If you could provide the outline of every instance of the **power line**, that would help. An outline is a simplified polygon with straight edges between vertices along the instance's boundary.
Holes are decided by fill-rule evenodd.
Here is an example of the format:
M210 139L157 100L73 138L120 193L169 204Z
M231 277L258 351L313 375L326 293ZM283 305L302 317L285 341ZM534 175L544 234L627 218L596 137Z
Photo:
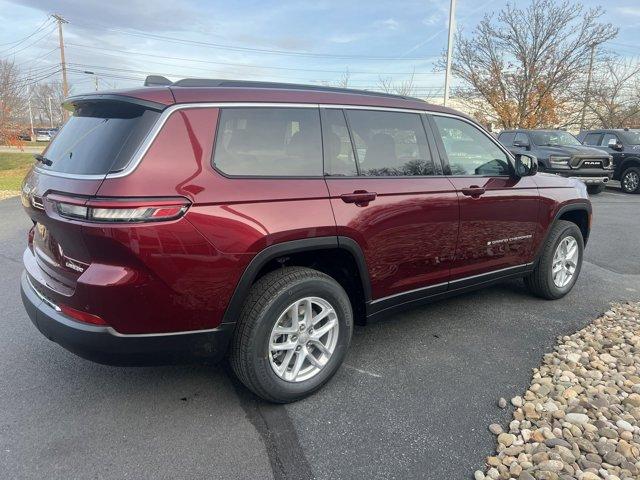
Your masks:
M266 49L251 47L245 47L216 43L191 40L155 34L134 32L105 26L98 24L94 24L105 30L138 37L147 38L175 43L186 44L219 49L276 55L293 56L317 58L352 59L357 59L375 61L420 61L425 59L418 57L382 57L358 55L347 55L305 52L286 50ZM74 24L88 28L94 28L89 25L75 22Z
M14 55L29 48L43 40L55 30L55 26L51 26L54 28L49 29L43 35L39 37L33 42L26 45L19 49L9 53L5 55L5 57L16 56ZM12 49L16 46L0 51L0 54L4 54Z
M159 55L133 51L103 47L93 46L67 42L66 45L90 49L122 53L130 55L136 55L154 58L168 59L215 65L220 65L247 68L272 69L291 71L301 71L315 73L345 73L345 70L336 70L310 69L290 67L283 67L247 64L224 62L197 59L182 57L175 57L163 55ZM388 72L366 71L354 71L349 68L349 73L354 74L383 75L405 75L413 74L414 72ZM415 75L442 75L444 72L416 72ZM172 65L164 63L164 65Z
M33 36L43 29L47 23L51 20L50 17L47 17L44 22L43 22L29 35L19 40L14 41L1 44L0 45L1 46L3 47L8 45L12 45L14 46L9 48L13 48L19 45Z

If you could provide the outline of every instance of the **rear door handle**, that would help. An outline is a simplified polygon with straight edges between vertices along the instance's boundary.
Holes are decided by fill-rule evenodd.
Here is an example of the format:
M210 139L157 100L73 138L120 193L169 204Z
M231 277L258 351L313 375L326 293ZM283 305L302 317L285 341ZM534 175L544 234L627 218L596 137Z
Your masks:
M469 196L473 198L477 198L484 194L486 190L485 188L474 185L473 185L468 188L462 188L461 191L464 195Z
M340 195L341 199L346 203L353 203L359 206L367 206L370 202L375 200L378 194L374 192L369 192L365 190L357 190L352 193L349 193Z

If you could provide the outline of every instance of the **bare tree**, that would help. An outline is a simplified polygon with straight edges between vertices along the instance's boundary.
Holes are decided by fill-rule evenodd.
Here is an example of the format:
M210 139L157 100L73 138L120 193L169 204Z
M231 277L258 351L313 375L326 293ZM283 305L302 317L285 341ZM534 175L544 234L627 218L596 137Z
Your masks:
M604 128L640 127L640 63L632 61L627 61L614 57L609 57L596 68L593 84L590 89L590 101L587 106L591 127Z
M4 60L0 60L0 143L10 143L16 141L19 128L19 124L24 104L24 98L25 88L23 79L20 77L18 68L13 61Z
M39 124L43 126L60 126L64 120L62 105L64 96L61 82L56 80L49 83L44 83L38 84L32 89L31 96L35 115Z
M617 28L598 22L604 11L599 7L585 11L580 4L568 1L557 3L553 0L532 0L528 7L518 8L510 3L496 16L486 15L470 36L457 35L452 70L462 83L455 93L479 110L478 116L482 121L495 123L501 128L557 126L567 121L562 118L573 97L570 92L581 83L588 64L591 45L600 45L617 35Z
M384 92L404 96L415 96L415 87L414 83L415 69L414 70L409 78L399 82L394 82L391 77L384 77L380 76L378 82L378 88Z

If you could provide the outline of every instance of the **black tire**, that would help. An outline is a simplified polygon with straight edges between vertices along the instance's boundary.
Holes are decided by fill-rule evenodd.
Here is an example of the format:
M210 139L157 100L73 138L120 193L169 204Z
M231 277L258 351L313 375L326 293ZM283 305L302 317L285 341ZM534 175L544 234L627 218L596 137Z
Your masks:
M589 195L596 195L604 191L607 185L603 184L598 184L600 185L587 185L587 190Z
M533 272L524 278L525 283L528 288L534 295L547 299L558 299L566 295L573 287L580 273L583 256L584 242L581 231L576 224L568 221L558 220L553 225L546 240L537 264ZM572 236L577 241L578 251L578 258L576 267L573 276L567 285L559 288L554 282L552 274L552 268L553 258L557 248L561 241L568 236Z
M640 182L637 182L637 179L640 179L640 168L636 167L630 167L625 169L620 178L621 189L626 193L640 193ZM632 181L631 178L636 179L636 182ZM635 188L632 186L635 182Z
M349 297L342 287L331 277L321 272L306 267L287 267L268 273L253 285L246 299L232 339L229 358L232 369L243 384L257 395L268 401L276 403L287 403L306 397L320 388L331 378L340 366L345 356L350 343L353 329L353 314ZM272 330L281 313L295 301L308 296L319 297L329 302L337 314L338 324L338 339L333 353L324 367L314 377L295 383L284 380L275 373L270 362L269 342Z

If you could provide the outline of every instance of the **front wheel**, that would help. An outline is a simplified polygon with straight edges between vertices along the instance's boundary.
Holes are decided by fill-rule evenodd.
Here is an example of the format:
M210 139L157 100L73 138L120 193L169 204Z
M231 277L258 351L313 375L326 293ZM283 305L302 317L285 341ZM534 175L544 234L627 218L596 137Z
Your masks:
M580 272L583 255L584 243L581 231L576 224L559 219L552 227L546 240L540 257L534 271L525 278L525 283L531 292L540 297L547 299L558 299L567 294L573 287Z
M588 185L587 188L589 195L596 195L604 191L606 186L605 184L600 184L596 185Z
M626 193L636 193L640 192L640 168L636 167L630 167L625 169L621 176L620 181L622 190Z
M352 336L353 316L349 298L343 288L331 277L319 271L302 267L286 267L267 274L253 286L243 307L232 342L230 353L230 362L234 372L247 388L266 400L278 403L288 403L302 398L321 388L335 373L344 359Z

